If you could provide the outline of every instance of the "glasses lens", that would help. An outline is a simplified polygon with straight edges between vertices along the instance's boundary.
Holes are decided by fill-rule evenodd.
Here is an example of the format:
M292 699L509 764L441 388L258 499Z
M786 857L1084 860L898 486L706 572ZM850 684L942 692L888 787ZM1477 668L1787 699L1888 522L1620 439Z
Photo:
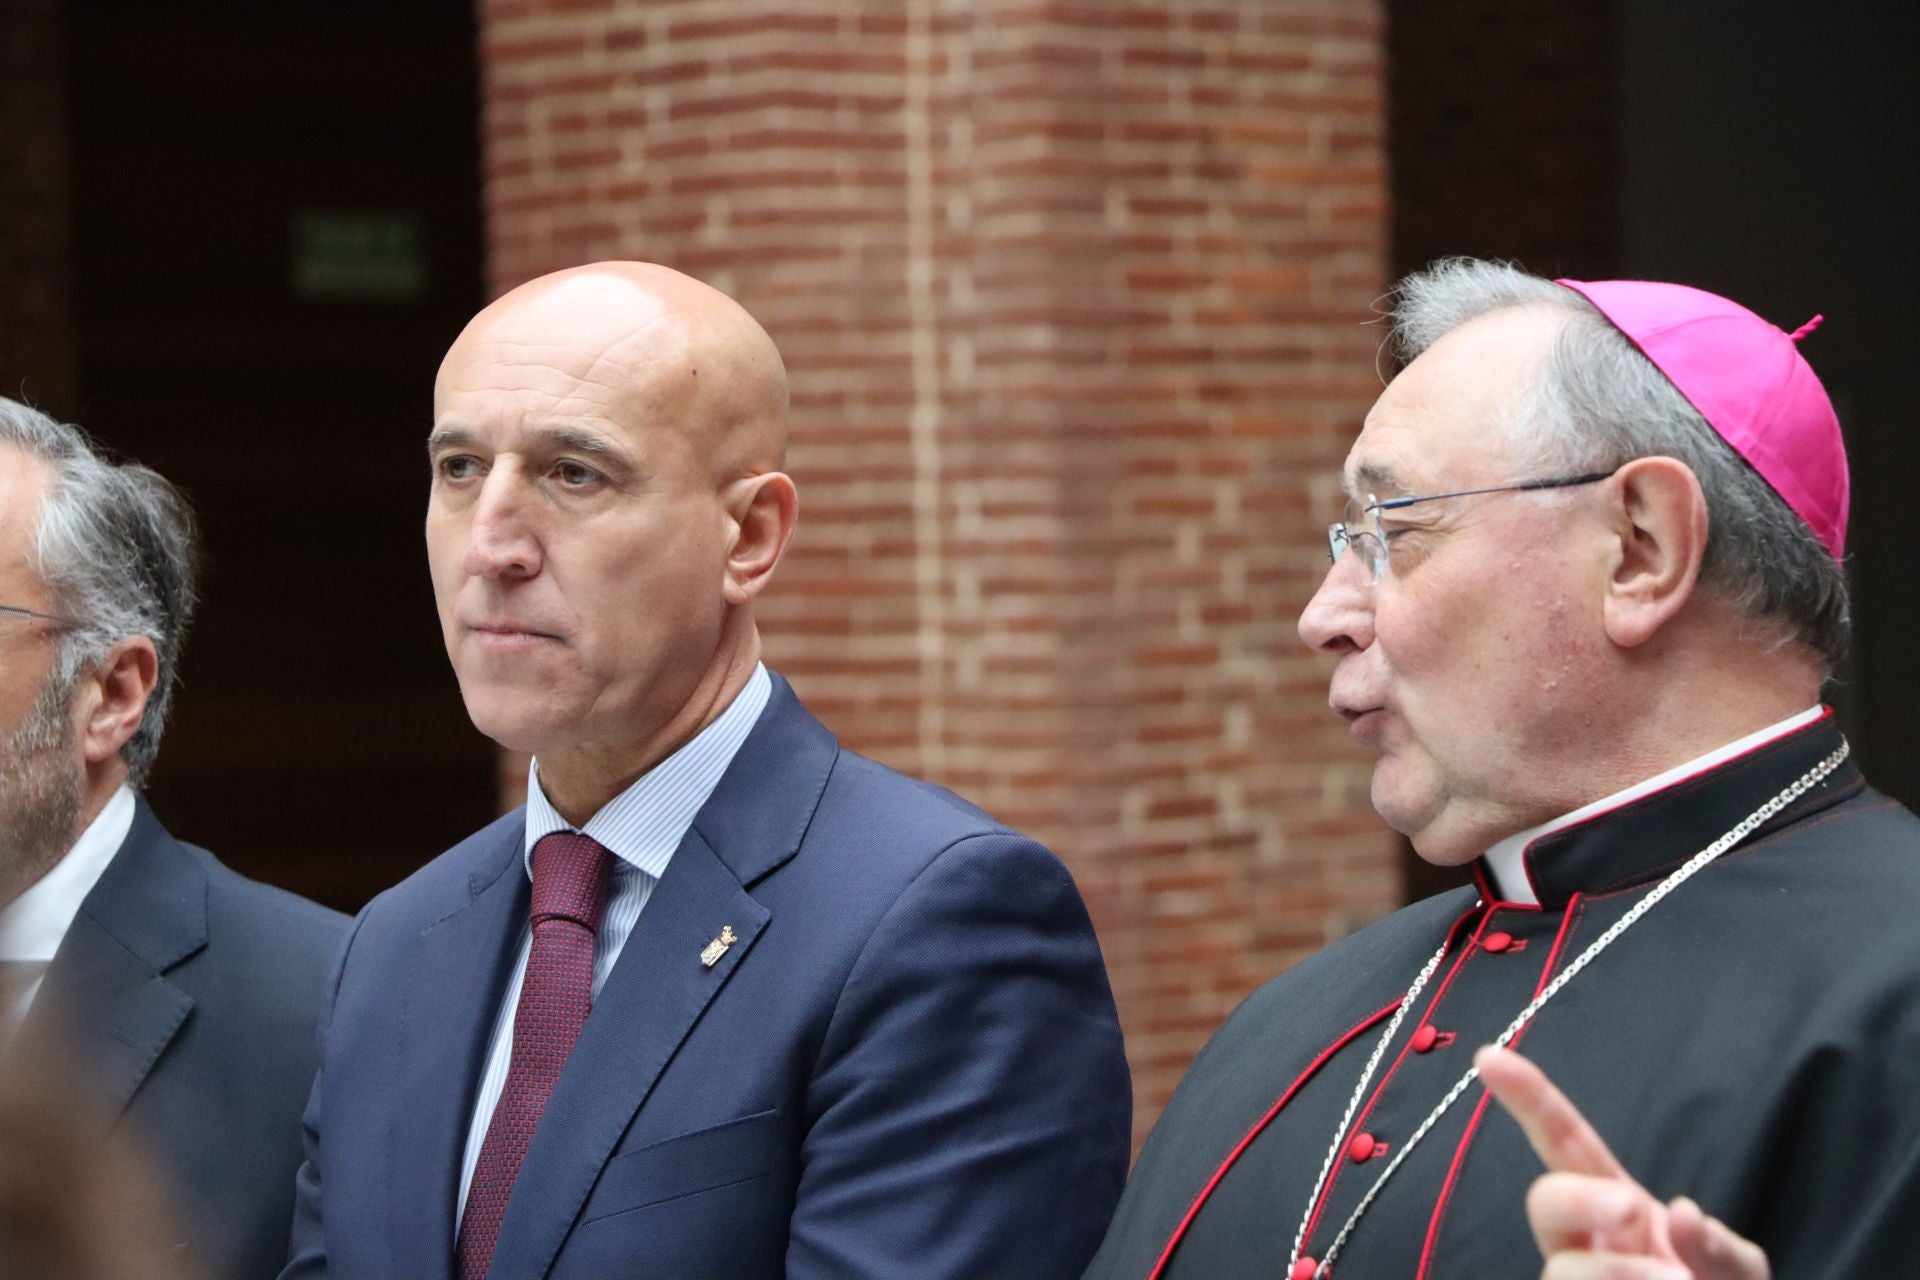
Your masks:
M1345 508L1343 520L1329 527L1329 557L1336 563L1350 548L1359 554L1369 583L1378 583L1384 568L1384 545L1379 537L1377 513L1370 509L1373 500L1370 496L1364 504L1357 500L1349 500Z
M1365 527L1370 531L1367 538L1369 557L1368 565L1371 581L1377 584L1386 573L1388 565L1386 534L1381 519L1378 500L1373 494L1367 494L1363 508Z

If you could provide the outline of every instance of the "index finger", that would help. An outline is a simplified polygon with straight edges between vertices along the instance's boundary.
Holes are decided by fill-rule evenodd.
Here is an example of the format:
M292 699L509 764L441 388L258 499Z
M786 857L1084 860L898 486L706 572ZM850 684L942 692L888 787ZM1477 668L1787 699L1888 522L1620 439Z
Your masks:
M1488 1090L1519 1124L1536 1153L1551 1171L1624 1178L1630 1177L1586 1119L1537 1066L1511 1050L1487 1046L1475 1053L1475 1064Z

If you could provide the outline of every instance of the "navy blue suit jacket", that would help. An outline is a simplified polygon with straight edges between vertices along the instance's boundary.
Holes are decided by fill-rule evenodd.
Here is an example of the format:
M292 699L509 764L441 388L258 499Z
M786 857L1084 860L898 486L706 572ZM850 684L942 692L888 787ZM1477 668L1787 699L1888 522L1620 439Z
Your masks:
M1122 1187L1129 1150L1130 1088L1113 1002L1088 916L1066 869L1046 850L953 796L845 751L778 679L768 707L677 850L594 1005L522 1165L492 1261L492 1277L822 1278L1073 1277L1091 1257ZM519 811L482 830L367 907L342 958L309 1113L289 1276L437 1279L453 1275L457 1183L478 1076L529 906ZM740 939L710 968L700 953L727 926Z
M314 1031L326 993L329 969L349 922L342 915L235 874L205 851L172 839L141 798L127 838L87 897L55 954L19 1039L22 1045L60 1045L117 1127L141 1141L165 1180L186 1244L215 1275L239 1280L273 1276L283 1264L293 1204L293 1178L301 1158L301 1114L315 1071Z

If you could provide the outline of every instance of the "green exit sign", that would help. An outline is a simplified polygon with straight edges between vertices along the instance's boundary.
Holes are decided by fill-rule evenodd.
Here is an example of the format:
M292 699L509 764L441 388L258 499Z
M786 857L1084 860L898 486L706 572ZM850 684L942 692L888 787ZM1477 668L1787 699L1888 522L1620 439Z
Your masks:
M402 303L420 300L427 293L428 273L425 220L420 215L403 212L306 210L294 214L291 225L291 285L296 298L304 301Z

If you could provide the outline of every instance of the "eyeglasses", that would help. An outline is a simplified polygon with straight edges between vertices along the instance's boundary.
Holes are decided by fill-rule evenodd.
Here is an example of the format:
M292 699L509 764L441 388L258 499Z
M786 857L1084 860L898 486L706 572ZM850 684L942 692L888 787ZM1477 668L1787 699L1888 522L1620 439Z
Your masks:
M70 628L82 625L72 619L19 606L0 604L0 617L17 617L27 619L36 619L53 623L59 626Z
M1398 498L1382 501L1369 494L1358 510L1349 502L1346 520L1331 524L1328 529L1329 561L1336 564L1349 548L1358 549L1364 557L1370 583L1377 584L1385 574L1388 566L1388 537L1380 516L1382 511L1393 511L1423 503L1447 499L1498 493L1539 491L1591 484L1609 478L1613 471L1533 481L1518 484L1431 495ZM1356 527L1364 520L1369 527Z

